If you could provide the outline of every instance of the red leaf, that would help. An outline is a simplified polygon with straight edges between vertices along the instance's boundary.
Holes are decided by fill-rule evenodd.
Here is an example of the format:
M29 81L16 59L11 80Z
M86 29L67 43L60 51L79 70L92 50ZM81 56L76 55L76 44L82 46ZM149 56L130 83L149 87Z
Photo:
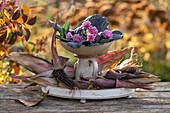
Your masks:
M56 40L55 36L57 31L57 23L56 26L55 28L56 28L52 38L52 46L51 47L53 60L53 64L54 68L58 68L63 69L67 62L68 62L69 58L64 57L60 56L59 57L56 49Z
M22 52L13 52L8 56L12 59L11 60L15 61L15 62L20 64L21 65L32 72L37 74L40 73L51 70L53 69L53 65L48 61L39 57L35 56Z
M127 48L126 48L122 50L117 50L108 52L101 56L96 59L96 61L98 62L98 66L99 65L108 61L115 59L118 59L116 60L120 59L134 47L129 47Z
M21 68L17 65L14 65L14 71L15 75L19 75L20 69Z
M17 20L20 16L20 11L18 10L16 10L13 15L12 18L13 20Z
M2 31L1 29L0 34L0 43L2 43L5 39L7 35L7 30Z
M53 34L52 39L51 49L52 53L53 63L54 68L57 68L58 63L57 59L59 59L58 56L58 54L56 48L56 40L55 36L57 31L57 27L54 27L56 28ZM57 26L57 24L55 25Z
M24 29L26 33L25 37L26 41L28 41L30 36L30 32L28 28L24 27Z
M27 21L28 17L27 15L23 14L22 18L23 18L24 23Z
M35 15L32 19L31 17L27 22L28 25L34 25L36 21L37 17Z

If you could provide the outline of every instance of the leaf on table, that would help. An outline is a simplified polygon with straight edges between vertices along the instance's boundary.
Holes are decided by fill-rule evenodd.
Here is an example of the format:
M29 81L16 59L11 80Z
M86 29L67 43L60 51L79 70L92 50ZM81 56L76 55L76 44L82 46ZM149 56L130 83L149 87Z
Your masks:
M26 106L32 107L38 105L42 102L44 101L44 100L47 96L49 92L49 90L48 90L41 99L37 99L29 98L14 100L17 102L19 102Z
M136 72L138 73L134 73L135 77L131 79L126 80L134 83L138 83L149 84L157 82L161 81L160 80L157 76L144 72Z
M70 66L66 66L64 69L65 72L68 76L72 77L76 77L74 76L75 74L75 69L74 65L68 65Z
M50 77L48 78L52 77L52 74L53 70L48 70L50 71L46 71L33 76L17 75L18 74L14 75L10 75L12 74L8 75L14 79L23 80L27 80L28 78L32 79L31 78L44 77Z
M149 85L141 83L136 83L138 82L134 83L129 81L116 79L116 88L140 88L150 90L153 88Z
M160 80L159 78L147 77L143 78L138 78L128 79L127 81L134 83L140 83L145 84L149 84L157 82L161 81Z
M40 57L34 56L33 55L22 52L12 52L9 56L11 59L12 60L21 65L32 72L37 74L40 73L51 70L53 69L53 65L48 61Z
M100 78L95 78L97 79L93 79L89 80L90 84L92 84L96 87L100 87L98 88L102 89L115 88L115 84L116 86L115 82L116 84L115 80L108 79Z
M103 64L99 66L99 70L103 71L101 70L107 71L109 68L111 70L115 68L121 60L121 59L116 61L112 60L108 61L109 62L103 63Z
M50 86L55 86L56 87L58 83L54 78L44 77L39 78L41 77L36 77L38 78L34 78L28 79L28 80L37 84L37 85L45 87Z
M56 40L55 36L57 31L57 24L55 24L55 30L53 34L51 48L52 52L53 64L54 68L56 69L60 68L58 69L63 69L68 61L70 59L65 57L59 56L58 57L58 53L56 49Z
M121 59L122 59L124 55L130 51L133 47L130 47L126 48L122 50L117 50L108 52L101 56L97 58L96 59L97 62L99 66L99 71L102 71L104 69L108 69L106 68L110 69L114 69L112 68L116 67L114 66L118 64Z
M24 87L25 88L27 88L31 86L35 86L38 85L34 82L33 82L29 84Z

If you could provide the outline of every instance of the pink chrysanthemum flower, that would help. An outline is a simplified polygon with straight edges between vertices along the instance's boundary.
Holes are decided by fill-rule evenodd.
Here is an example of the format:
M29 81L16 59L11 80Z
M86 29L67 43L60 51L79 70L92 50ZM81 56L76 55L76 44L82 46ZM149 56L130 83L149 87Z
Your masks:
M67 40L68 39L71 39L72 37L71 31L70 33L69 31L66 35Z
M73 37L73 42L78 43L82 41L83 41L82 35L81 37L79 34L75 34Z
M87 41L92 42L95 40L95 36L93 34L89 34L87 37Z
M111 31L107 30L105 30L103 34L103 35L107 37L108 39L113 37L113 35Z
M83 28L87 28L87 29L91 26L91 22L87 21L83 23L82 26Z
M90 27L88 30L89 33L95 35L93 36L97 36L98 32L97 28L95 27Z

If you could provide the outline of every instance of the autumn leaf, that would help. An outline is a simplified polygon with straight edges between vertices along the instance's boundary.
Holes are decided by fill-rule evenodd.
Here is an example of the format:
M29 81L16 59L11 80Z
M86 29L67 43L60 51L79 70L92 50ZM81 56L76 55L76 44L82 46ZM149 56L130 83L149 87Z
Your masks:
M28 21L26 23L29 25L34 25L36 22L37 17L35 16L33 17L29 17Z
M0 30L0 43L2 43L5 39L7 35L7 29L3 30Z
M122 50L116 50L108 52L101 56L97 58L96 59L97 62L99 66L99 71L101 71L105 69L112 69L116 66L126 53L127 53L134 47L130 47L126 48Z
M25 37L26 41L28 41L30 36L30 32L28 28L24 27L24 29L26 33Z
M19 9L17 10L15 10L13 15L12 18L13 20L17 20L20 16L20 12Z
M49 92L49 90L48 90L41 99L37 99L29 98L14 100L17 102L19 102L23 104L24 105L31 107L38 105L42 102L44 101L47 96Z
M19 75L20 71L20 69L19 65L15 64L14 67L14 73L17 75Z
M29 14L29 7L27 5L23 4L21 10L22 14L24 14L28 16Z

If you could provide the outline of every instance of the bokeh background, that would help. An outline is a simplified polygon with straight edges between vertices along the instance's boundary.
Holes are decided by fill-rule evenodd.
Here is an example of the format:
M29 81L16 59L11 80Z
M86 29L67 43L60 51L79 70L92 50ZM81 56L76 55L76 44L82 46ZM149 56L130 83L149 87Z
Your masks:
M143 71L159 76L161 79L161 81L170 81L170 5L170 0L20 0L20 8L23 3L28 5L31 11L31 15L36 15L38 19L34 26L30 27L31 31L31 37L28 42L25 42L24 45L20 42L15 44L11 50L11 51L15 51L16 47L24 48L24 51L31 52L40 56L44 57L49 60L51 59L50 52L50 41L53 31L52 27L48 21L49 20L57 21L61 26L66 22L70 21L72 28L87 17L94 14L100 14L106 17L109 22L108 30L120 30L124 33L124 37L121 40L115 41L109 49L109 50L122 49L129 46L135 46L139 55L139 62L143 64ZM73 64L77 60L73 54L67 51L57 42L57 47L59 54L70 58L69 64ZM24 74L25 69L21 68ZM35 49L34 45L39 45Z

